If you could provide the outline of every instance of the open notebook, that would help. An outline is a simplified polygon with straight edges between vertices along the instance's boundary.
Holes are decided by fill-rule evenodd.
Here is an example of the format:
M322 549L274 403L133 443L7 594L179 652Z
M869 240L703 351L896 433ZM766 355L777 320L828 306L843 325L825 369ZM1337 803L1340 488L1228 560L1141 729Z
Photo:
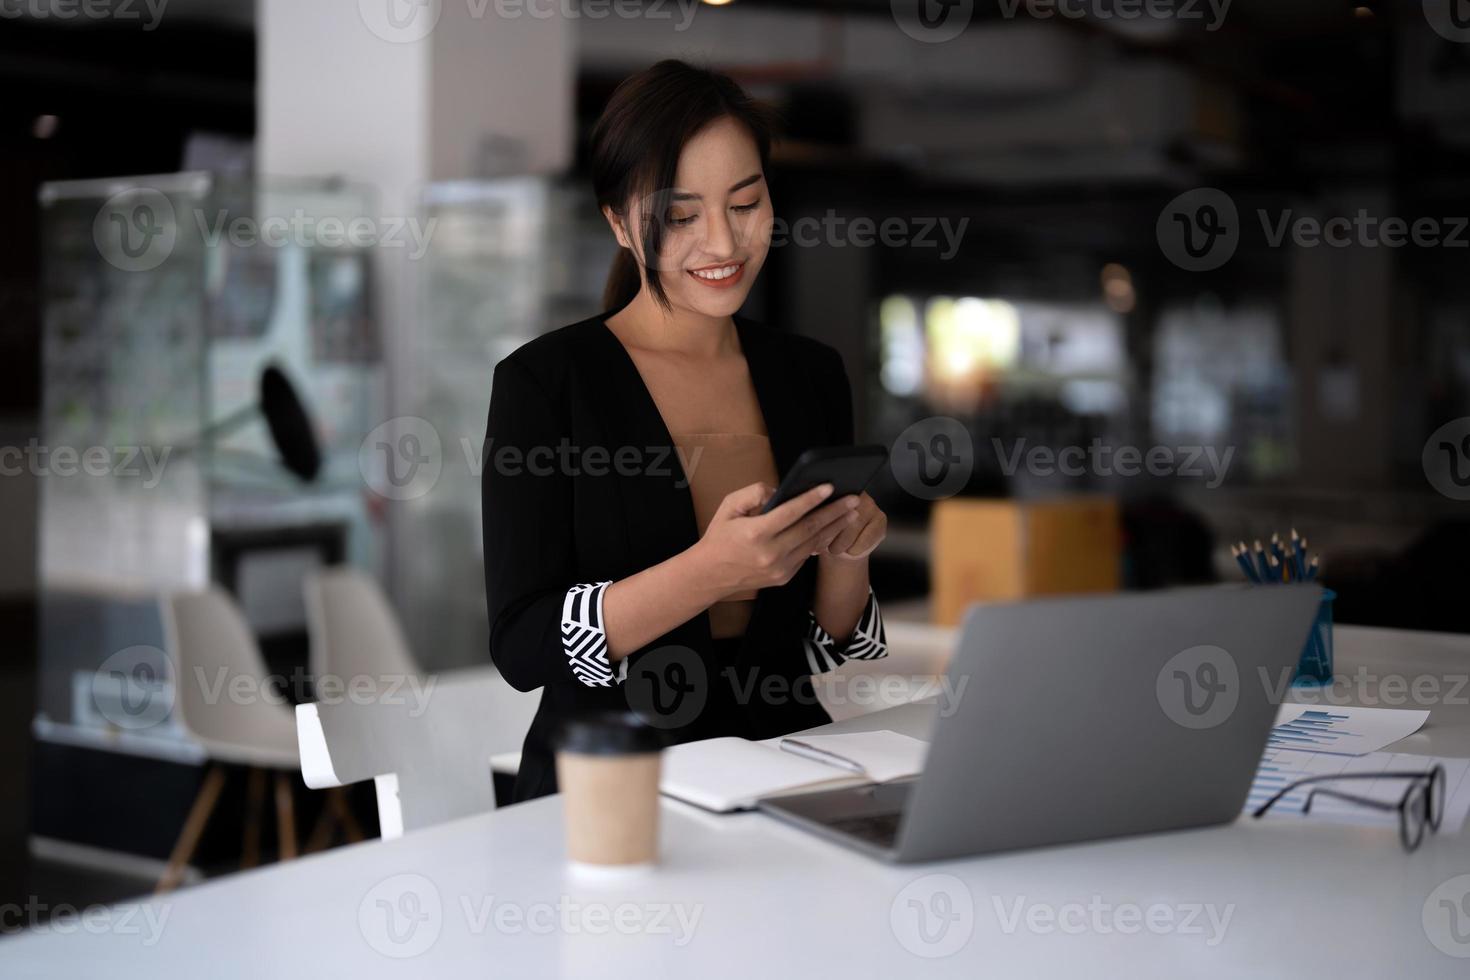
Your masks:
M761 797L886 782L916 775L922 770L928 743L897 733L885 730L845 734L790 736L793 740L857 763L865 771L861 774L840 767L840 763L821 761L780 749L781 737L756 742L736 737L716 738L673 746L664 751L660 789L664 794L713 811L722 812L752 808Z

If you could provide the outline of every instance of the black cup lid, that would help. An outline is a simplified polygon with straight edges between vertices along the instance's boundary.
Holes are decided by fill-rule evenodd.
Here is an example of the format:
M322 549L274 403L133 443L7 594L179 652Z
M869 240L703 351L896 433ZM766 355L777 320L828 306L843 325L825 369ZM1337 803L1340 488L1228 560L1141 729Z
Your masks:
M601 712L574 717L563 724L555 741L555 750L588 755L620 755L656 752L663 748L664 739L659 732L643 722L630 712Z

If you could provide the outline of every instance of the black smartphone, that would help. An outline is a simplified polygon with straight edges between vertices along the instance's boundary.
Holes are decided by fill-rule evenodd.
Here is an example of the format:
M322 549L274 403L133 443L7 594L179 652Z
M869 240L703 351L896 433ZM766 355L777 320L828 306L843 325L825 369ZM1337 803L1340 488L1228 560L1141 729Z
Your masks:
M834 489L828 500L862 492L888 458L888 450L880 445L816 447L803 453L788 472L761 512L766 513L785 502L823 483L833 483Z

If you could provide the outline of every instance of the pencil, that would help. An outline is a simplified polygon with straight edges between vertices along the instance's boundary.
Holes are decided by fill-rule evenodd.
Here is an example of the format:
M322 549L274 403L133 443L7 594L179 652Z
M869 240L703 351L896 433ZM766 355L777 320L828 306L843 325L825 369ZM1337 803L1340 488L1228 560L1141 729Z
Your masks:
M1231 549L1233 556L1245 574L1248 580L1256 584L1260 584L1261 580L1246 553L1244 543L1237 546L1232 544Z

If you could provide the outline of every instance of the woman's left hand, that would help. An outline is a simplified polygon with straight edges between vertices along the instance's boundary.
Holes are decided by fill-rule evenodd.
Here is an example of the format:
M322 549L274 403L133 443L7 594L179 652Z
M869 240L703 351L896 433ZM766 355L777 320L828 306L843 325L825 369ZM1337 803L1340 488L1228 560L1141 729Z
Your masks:
M852 561L865 559L886 536L887 524L886 516L867 493L861 493L849 527L838 534L825 550L818 552L820 556Z

